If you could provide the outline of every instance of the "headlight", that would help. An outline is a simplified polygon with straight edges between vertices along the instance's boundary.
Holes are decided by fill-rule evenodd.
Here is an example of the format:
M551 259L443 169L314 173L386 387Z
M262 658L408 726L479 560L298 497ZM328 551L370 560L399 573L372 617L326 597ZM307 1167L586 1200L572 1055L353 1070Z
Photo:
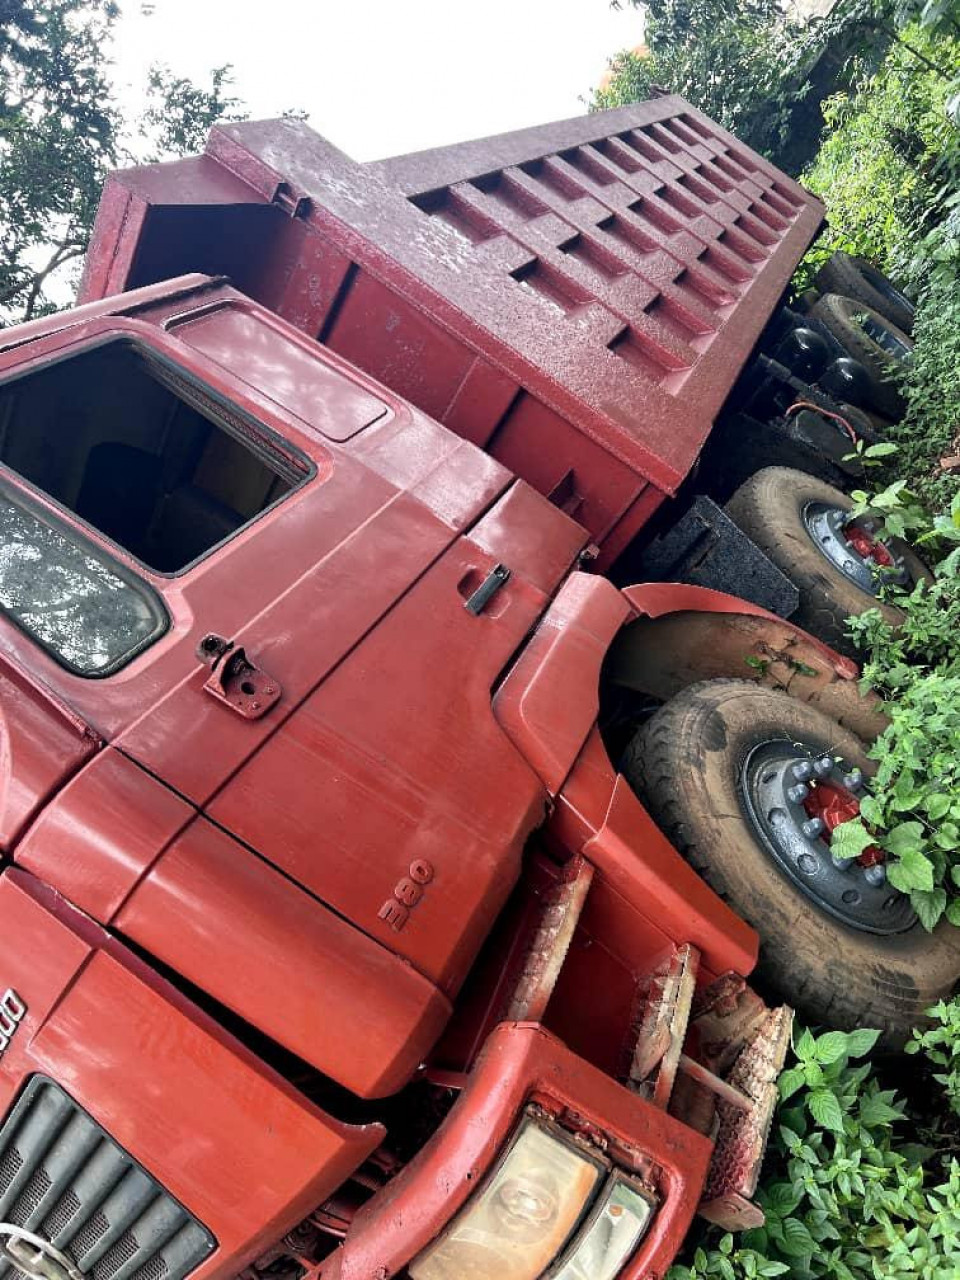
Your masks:
M556 1271L551 1273L551 1280L612 1280L636 1249L648 1226L656 1207L650 1198L620 1176L615 1175L590 1219L581 1230L571 1251Z
M528 1118L498 1166L441 1237L408 1267L412 1280L536 1280L563 1249L592 1198L605 1170L601 1164Z

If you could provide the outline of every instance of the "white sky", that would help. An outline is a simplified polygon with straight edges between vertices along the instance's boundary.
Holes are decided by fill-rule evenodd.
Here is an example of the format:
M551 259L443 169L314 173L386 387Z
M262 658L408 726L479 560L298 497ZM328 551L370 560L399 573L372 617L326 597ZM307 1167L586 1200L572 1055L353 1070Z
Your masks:
M604 74L609 57L641 40L642 24L637 9L612 10L607 0L481 0L466 4L451 0L237 0L123 0L115 54L118 81L129 86L130 102L151 61L167 62L175 73L201 81L215 64L233 63L236 93L245 99L253 116L271 116L294 106L308 110L312 126L357 160L373 159L583 113L583 99Z

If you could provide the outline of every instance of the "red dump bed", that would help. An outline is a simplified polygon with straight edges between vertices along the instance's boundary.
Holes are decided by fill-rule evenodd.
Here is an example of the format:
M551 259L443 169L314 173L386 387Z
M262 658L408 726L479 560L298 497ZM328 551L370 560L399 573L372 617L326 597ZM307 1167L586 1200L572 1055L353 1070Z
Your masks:
M79 301L88 301L191 271L228 275L243 290L500 460L588 527L608 563L687 475L745 361L822 220L823 206L794 182L678 97L663 97L642 104L372 164L358 165L301 122L286 120L216 127L203 157L119 172L106 185Z

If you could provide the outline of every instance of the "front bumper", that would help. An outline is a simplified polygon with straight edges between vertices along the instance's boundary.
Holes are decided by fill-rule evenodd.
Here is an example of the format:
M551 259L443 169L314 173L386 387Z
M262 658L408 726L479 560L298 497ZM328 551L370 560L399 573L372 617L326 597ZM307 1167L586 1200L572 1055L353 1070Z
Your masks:
M371 1276L397 1274L445 1228L491 1168L524 1108L534 1102L569 1130L605 1144L606 1154L617 1164L654 1184L661 1205L638 1251L621 1274L625 1280L662 1273L673 1260L697 1208L714 1148L709 1140L569 1051L562 1043L535 1023L502 1023L489 1038L455 1107L432 1139L400 1174L357 1215L340 1251L324 1266L324 1280L370 1280Z

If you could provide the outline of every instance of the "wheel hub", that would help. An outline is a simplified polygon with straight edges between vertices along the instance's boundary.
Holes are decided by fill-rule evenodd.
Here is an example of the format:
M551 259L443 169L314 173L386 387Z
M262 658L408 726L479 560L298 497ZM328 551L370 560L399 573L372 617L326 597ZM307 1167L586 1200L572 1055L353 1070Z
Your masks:
M858 769L848 769L828 754L816 755L813 750L787 740L775 740L755 746L741 766L740 786L747 819L760 841L787 876L805 896L830 915L857 930L886 936L910 929L917 920L908 898L887 884L883 851L872 845L857 859L842 859L829 850L833 829L858 815L863 778Z
M842 574L868 594L879 596L882 587L891 584L909 586L911 579L905 562L876 537L876 526L868 519L853 519L841 508L824 503L809 503L802 513L805 527L815 546Z

